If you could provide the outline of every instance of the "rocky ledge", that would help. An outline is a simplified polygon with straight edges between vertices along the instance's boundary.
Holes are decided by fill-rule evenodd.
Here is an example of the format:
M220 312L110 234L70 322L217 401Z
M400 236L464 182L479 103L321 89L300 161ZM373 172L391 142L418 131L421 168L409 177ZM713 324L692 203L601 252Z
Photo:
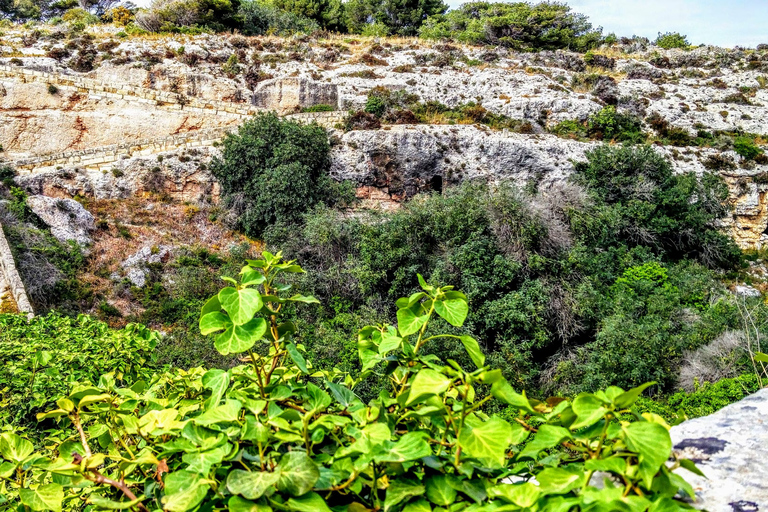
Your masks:
M768 511L768 401L768 389L764 389L709 416L690 420L672 428L671 435L674 446L680 455L693 460L708 478L703 478L681 469L682 475L694 486L697 499L693 505L697 508L711 512L747 512Z

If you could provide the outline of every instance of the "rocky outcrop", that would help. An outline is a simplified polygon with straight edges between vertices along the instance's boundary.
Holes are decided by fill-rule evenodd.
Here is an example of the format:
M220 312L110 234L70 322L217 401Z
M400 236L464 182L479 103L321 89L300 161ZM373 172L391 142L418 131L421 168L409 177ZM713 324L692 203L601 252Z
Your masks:
M27 203L29 207L50 229L52 235L58 240L64 243L72 241L82 246L89 246L93 241L89 233L95 229L95 223L93 215L89 212L79 203L73 199L48 197L41 195L32 195L27 198Z
M768 419L768 389L764 389L738 402L726 407L712 415L687 421L670 429L675 450L683 457L693 460L707 478L703 478L685 470L679 470L682 476L693 485L697 499L693 504L696 508L713 512L755 512L768 510Z
M338 105L338 87L334 84L323 83L301 78L283 78L264 81L258 85L253 93L252 102L257 107L275 111L280 114L285 114L297 112L304 108L319 105L329 105L335 109Z
M34 310L31 304L22 281L17 270L15 261L9 245L5 237L2 226L0 224L0 310L5 310L5 308L13 312L25 313L30 319L34 314Z
M127 279L135 286L141 288L145 286L150 272L149 266L162 264L168 262L171 256L172 247L161 245L162 246L144 247L129 257L121 263L121 267ZM112 277L116 279L120 278L119 274Z

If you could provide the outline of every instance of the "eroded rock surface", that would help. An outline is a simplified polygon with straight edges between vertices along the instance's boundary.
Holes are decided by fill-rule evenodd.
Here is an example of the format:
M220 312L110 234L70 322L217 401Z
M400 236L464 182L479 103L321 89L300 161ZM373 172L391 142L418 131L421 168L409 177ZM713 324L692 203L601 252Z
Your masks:
M671 435L674 447L681 456L694 460L707 478L699 477L685 470L678 470L695 488L697 499L694 504L696 508L713 512L747 512L768 511L768 421L768 389L764 389L709 416L687 421L671 429Z
M53 236L62 242L74 241L82 246L86 246L92 243L90 232L95 229L94 216L75 200L66 198L57 198L40 195L32 195L27 198L27 203L30 209L44 222L49 226Z

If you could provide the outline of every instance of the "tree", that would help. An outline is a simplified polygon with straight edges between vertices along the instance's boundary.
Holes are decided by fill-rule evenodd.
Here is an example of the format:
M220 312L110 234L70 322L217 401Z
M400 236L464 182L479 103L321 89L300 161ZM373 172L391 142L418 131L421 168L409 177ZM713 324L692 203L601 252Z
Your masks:
M330 147L326 130L315 124L308 126L280 119L273 113L260 115L245 123L236 134L230 134L223 141L223 157L212 162L212 171L221 184L224 200L238 216L237 223L239 228L252 237L261 236L268 225L286 225L300 222L302 214L317 204L328 200L332 186L327 174L330 164Z
M274 0L274 6L290 13L316 21L323 29L340 31L343 27L343 8L341 0Z
M391 35L413 36L418 34L418 30L428 17L444 14L449 7L441 0L353 0L345 4L345 11L347 19L347 28L352 32L362 32L365 26L375 23L383 25Z

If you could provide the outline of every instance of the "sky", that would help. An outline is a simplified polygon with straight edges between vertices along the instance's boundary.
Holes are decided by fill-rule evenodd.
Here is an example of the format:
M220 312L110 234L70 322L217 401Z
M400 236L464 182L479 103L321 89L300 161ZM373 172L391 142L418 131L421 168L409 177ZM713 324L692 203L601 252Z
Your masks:
M710 44L727 47L739 46L753 47L761 43L768 44L768 0L566 0L574 11L588 15L593 26L602 26L605 33L615 32L619 36L641 35L653 39L661 32L679 32L686 35L692 44ZM465 2L461 0L446 0L451 7L455 7Z

